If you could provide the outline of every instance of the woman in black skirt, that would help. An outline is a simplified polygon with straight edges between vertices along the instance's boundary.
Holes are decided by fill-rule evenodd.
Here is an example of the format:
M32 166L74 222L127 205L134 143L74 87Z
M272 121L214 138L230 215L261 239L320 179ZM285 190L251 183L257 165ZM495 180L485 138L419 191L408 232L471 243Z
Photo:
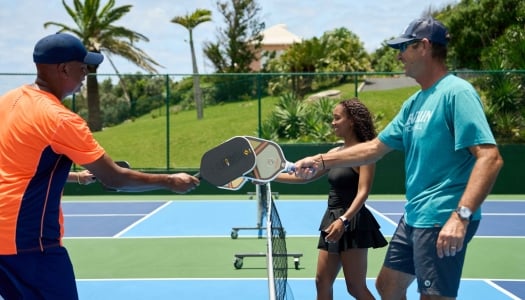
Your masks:
M310 182L319 178L326 174L330 185L327 209L323 217L319 228L320 234L318 245L319 250L316 279L317 300L333 299L333 284L342 266L348 292L356 299L375 299L366 284L367 260L368 248L375 248L387 246L387 242L379 229L379 225L371 213L364 205L372 186L375 169L375 164L357 167L324 169L309 181L299 178L292 174L280 174L275 181L285 183L303 183ZM332 125L335 135L345 140L343 145L329 151L337 151L356 144L373 139L376 135L373 121L369 111L357 98L339 102L334 108Z

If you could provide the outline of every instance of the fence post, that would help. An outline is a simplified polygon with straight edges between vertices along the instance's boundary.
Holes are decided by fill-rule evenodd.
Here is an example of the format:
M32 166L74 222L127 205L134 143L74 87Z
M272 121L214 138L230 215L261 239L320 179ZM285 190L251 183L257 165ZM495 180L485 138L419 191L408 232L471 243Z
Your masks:
M165 95L166 109L166 170L169 171L170 167L170 119L169 114L170 116L169 109L170 104L169 102L170 94L169 75L167 74L165 75L166 81L166 91Z
M358 77L357 73L354 73L354 88L355 90L354 95L357 99L358 97Z
M258 74L256 78L257 78L256 82L257 88L258 110L258 137L262 137L262 94L261 89L262 81L261 74Z

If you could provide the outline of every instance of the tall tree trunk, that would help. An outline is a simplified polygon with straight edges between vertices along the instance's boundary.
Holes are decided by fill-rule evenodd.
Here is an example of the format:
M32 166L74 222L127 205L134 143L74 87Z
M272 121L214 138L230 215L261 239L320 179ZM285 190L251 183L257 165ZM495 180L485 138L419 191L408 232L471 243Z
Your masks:
M99 88L96 73L96 67L92 66L88 66L89 71L90 73L87 77L87 91L88 113L88 120L87 122L91 131L96 132L102 130L102 117L100 107L100 103Z
M192 59L193 75L193 79L194 97L197 113L197 119L199 120L203 118L203 110L202 91L200 87L200 79L198 71L197 63L196 59L194 46L193 41L192 32L190 29L190 44Z

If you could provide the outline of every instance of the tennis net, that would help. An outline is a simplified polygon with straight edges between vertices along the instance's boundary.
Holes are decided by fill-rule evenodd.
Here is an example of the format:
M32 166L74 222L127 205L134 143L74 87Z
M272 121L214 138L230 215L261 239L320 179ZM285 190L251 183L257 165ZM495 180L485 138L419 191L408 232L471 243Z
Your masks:
M264 185L260 185L260 196L265 198L261 200L266 200L267 208L267 214L266 218L267 224L267 254L269 294L269 300L292 300L293 296L287 282L288 270L288 259L285 236L285 232L283 227L276 207L274 201L269 182Z

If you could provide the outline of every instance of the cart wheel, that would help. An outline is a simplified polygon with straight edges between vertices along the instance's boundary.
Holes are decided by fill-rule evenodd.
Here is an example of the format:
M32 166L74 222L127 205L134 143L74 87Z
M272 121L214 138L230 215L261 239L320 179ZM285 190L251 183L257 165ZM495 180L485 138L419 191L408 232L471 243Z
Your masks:
M238 230L232 230L231 234L231 238L233 239L237 239L238 235Z
M234 263L234 267L237 269L241 269L243 265L243 259L241 258L237 258L239 257L235 258Z

